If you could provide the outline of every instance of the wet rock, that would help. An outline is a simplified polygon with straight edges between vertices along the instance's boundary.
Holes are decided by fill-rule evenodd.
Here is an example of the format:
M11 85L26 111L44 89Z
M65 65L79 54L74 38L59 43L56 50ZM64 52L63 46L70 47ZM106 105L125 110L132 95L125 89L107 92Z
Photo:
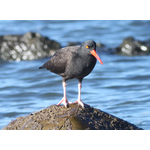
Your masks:
M59 43L53 40L48 39L47 37L44 37L41 35L42 34L29 32L23 35L12 35L0 36L0 58L4 60L13 60L17 61L24 60L32 60L51 56L55 51L61 47Z
M38 112L32 113L29 115L21 117L19 117L15 120L11 122L1 130L142 130L142 128L138 128L138 127L128 122L114 116L102 111L92 107L88 107L82 108L79 106L75 104L71 104L68 108L63 107L65 106L60 106L52 105L49 107Z
M70 42L66 45L68 46L72 46L81 45L83 43L79 42Z
M101 48L107 47L102 43L98 42L97 44L96 42L96 47Z
M149 53L150 53L150 41L142 41L136 40L132 37L127 37L129 38L124 39L122 44L118 47L116 49L116 53L118 54L131 56L136 55L145 55Z

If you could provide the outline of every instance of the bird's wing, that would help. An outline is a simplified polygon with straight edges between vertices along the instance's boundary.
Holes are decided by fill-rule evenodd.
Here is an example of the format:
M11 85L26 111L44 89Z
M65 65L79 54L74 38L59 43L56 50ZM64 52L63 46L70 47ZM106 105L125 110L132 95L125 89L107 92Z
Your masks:
M55 74L60 74L65 72L67 65L70 60L71 58L72 60L73 55L75 55L79 46L71 46L63 48L62 48L56 51L56 52L45 64L46 68L52 72L57 73Z

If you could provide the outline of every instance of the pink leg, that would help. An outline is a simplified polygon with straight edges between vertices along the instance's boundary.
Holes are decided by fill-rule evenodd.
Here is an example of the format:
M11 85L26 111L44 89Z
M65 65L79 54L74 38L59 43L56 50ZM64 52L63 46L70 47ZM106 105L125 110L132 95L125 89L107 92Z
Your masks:
M67 86L66 82L63 81L62 84L64 93L64 97L62 99L57 105L58 107L62 102L66 108L68 104L73 102L69 102L67 99L66 94L66 84Z
M77 101L73 102L74 105L76 103L84 108L84 105L90 106L89 105L82 102L81 99L81 91L82 85L80 81L78 84L78 97Z

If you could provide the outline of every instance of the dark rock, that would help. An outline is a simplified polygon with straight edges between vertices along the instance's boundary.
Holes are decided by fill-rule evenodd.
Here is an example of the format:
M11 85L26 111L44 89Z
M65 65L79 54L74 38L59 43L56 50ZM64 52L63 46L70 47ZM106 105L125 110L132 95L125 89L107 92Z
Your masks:
M129 37L125 39L124 39L122 44L118 47L116 49L116 53L122 55L126 55L130 56L135 55L145 55L149 53L150 53L150 41L145 41L145 42L137 40L136 41L133 37Z
M71 104L68 108L63 107L65 106L60 106L52 105L49 107L40 111L35 113L31 113L30 115L19 117L15 120L11 122L6 126L1 130L142 130L142 128L138 128L138 127L128 122L118 118L114 116L97 109L92 107L88 107L82 108L79 106L75 104Z
M66 45L68 46L72 46L81 45L81 42L70 42Z
M33 33L29 32L23 35L12 35L0 36L0 58L4 60L14 60L18 61L23 60L32 60L51 56L54 52L55 51L61 47L59 43L53 40L51 40L46 37L44 37L38 33Z
M96 42L96 47L101 48L105 47L105 45L99 42L97 44Z

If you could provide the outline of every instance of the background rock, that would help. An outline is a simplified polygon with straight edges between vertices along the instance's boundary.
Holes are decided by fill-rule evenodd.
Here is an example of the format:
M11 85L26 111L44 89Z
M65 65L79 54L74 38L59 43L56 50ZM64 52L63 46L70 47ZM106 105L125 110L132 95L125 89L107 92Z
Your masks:
M150 41L142 41L136 40L132 37L127 37L129 38L124 39L122 44L118 47L116 48L116 52L117 54L126 55L132 56L133 55L145 55L149 53L150 53Z
M59 43L53 40L48 39L47 37L44 37L38 33L33 33L29 32L23 35L10 35L0 36L0 58L4 60L14 60L18 61L23 60L32 60L51 56L55 51L61 47Z

